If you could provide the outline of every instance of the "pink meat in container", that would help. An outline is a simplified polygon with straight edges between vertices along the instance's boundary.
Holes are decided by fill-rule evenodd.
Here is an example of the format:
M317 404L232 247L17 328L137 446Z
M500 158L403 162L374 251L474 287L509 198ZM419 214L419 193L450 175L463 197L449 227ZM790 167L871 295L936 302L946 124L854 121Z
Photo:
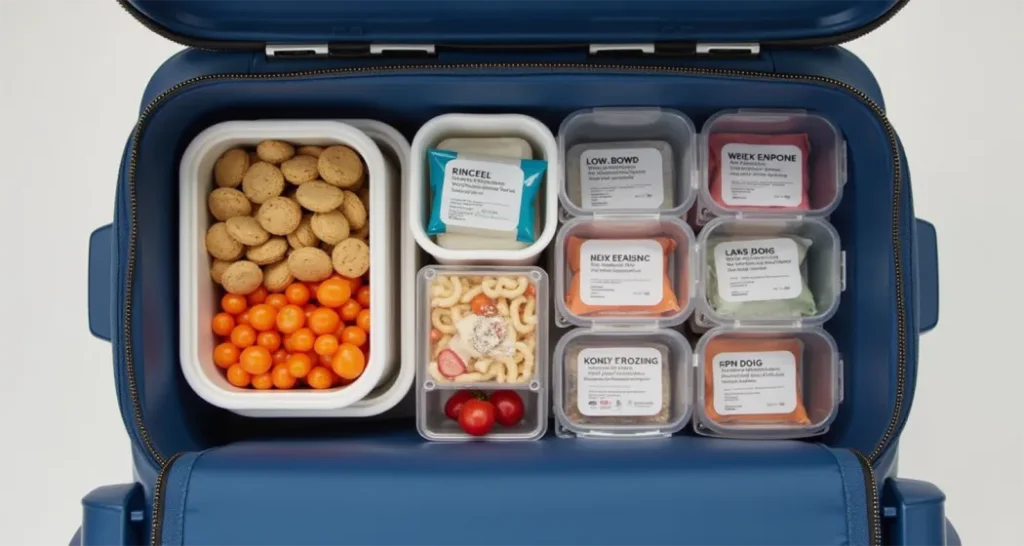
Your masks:
M328 417L367 416L383 412L399 402L411 383L411 374L401 374L398 354L393 354L394 340L385 337L397 331L394 304L395 276L399 270L396 258L397 228L389 214L397 195L399 182L374 139L366 133L375 131L386 138L395 132L382 124L317 120L224 121L201 132L187 147L180 164L179 211L180 319L181 369L191 388L208 403L250 417ZM207 251L207 231L221 220L211 213L208 199L213 190L231 186L233 173L219 171L217 161L225 152L237 148L255 150L258 144L270 140L285 142L299 148L309 145L310 155L333 145L345 145L360 157L364 167L369 233L369 282L372 305L368 343L371 348L363 373L349 384L325 389L258 390L233 386L214 361L214 348L219 341L210 328L214 315L220 311L220 300L225 291L210 277L213 261ZM298 194L298 189L312 180L295 184L289 178L280 193L302 204L316 184ZM243 183L236 188L251 199L252 187ZM250 162L260 161L264 155L249 157ZM328 246L320 240L310 249ZM263 201L253 206L254 212L265 205ZM357 129L354 124L362 125L367 131Z

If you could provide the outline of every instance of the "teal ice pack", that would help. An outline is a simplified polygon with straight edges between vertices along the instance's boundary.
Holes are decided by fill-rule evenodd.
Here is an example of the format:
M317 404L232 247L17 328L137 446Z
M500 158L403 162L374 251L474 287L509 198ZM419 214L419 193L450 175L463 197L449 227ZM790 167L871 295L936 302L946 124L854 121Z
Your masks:
M501 238L511 238L530 245L536 240L536 201L548 163L543 160L506 158L467 154L444 150L428 149L429 179L432 198L429 218L426 228L427 235L435 236L445 233L468 233Z

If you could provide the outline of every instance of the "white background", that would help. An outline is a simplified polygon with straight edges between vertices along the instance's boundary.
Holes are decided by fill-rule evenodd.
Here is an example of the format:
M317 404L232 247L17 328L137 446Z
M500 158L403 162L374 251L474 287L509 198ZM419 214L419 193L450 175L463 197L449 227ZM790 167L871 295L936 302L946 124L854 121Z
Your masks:
M129 444L114 397L110 346L89 336L86 306L87 241L91 229L110 222L119 160L148 78L178 47L146 31L109 0L0 0L0 188L0 481L0 545L65 544L80 523L80 498L95 486L130 481ZM917 215L938 225L942 292L940 326L923 338L916 399L901 447L901 475L935 482L948 494L947 513L969 544L1024 544L1024 291L1024 229L1021 225L1024 198L1024 3L1018 1L917 0L886 26L849 46L874 70L885 93L889 113L904 142L912 166Z

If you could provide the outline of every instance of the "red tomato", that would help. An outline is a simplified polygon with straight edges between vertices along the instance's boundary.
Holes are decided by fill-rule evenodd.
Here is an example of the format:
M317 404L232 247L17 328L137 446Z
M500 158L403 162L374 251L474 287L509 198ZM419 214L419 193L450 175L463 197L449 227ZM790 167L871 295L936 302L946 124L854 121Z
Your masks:
M524 413L524 404L522 399L519 394L514 391L508 390L500 390L495 392L488 398L495 408L497 422L502 425L508 427L514 426L522 420Z
M445 413L448 418L454 421L458 421L461 410L466 401L478 398L478 394L473 391L465 390L461 390L452 395L446 402L444 408Z
M495 302L485 294L482 293L475 296L470 303L472 312L477 315L486 316L492 316L497 315L498 311Z
M490 402L477 399L471 399L464 402L459 414L458 422L463 431L472 436L482 436L490 432L494 425L495 421L495 407Z

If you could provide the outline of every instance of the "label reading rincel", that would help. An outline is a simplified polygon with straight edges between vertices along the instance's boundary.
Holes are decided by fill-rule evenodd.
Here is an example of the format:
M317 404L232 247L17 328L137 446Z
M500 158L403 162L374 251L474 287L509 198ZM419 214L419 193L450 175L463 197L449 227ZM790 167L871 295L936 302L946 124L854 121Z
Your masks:
M634 149L592 149L584 151L580 158L581 189L584 208L595 209L659 209L664 201L664 183L663 160L661 152L653 148L636 148Z
M773 239L747 240L718 243L714 249L715 267L719 296L726 301L735 302L762 301L789 299L799 296L802 290L802 282L799 264L799 254L796 242L788 238L775 238Z
M663 248L656 240L588 240L581 245L580 268L581 299L587 305L637 306L654 306L663 299L663 285L664 267Z
M804 163L803 152L799 147L792 145L761 145L732 143L722 147L721 162L722 200L729 206L771 206L794 207L800 204L802 198L803 170Z
M796 362L794 354L788 351L772 351L768 352L743 352L721 353L715 356L712 361L713 369L714 410L721 415L785 414L793 412L797 406L797 385Z
M441 196L440 217L446 225L502 231L516 231L520 218L524 174L522 168L516 163L487 162L458 158L450 161L445 165L443 190Z
M663 361L661 352L651 347L623 347L619 348L590 348L582 350L578 357L577 405L581 414L588 416L651 416L659 413L662 408L662 393Z

